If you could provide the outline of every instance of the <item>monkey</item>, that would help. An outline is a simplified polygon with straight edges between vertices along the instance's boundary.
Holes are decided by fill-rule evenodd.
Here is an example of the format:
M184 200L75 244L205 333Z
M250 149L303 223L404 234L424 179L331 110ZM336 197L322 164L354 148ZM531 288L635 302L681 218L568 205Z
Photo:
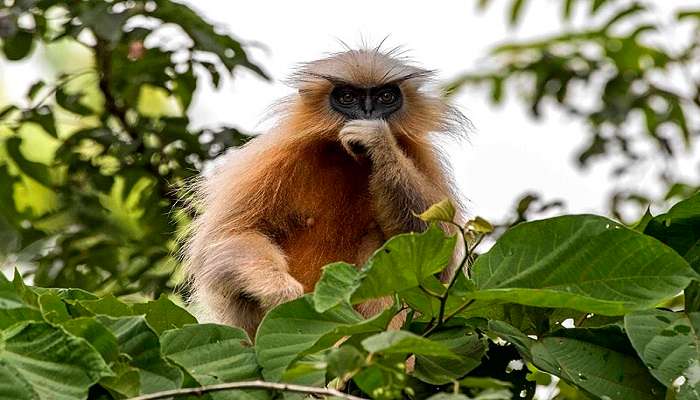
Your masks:
M435 72L414 65L395 50L383 51L378 48L360 48L331 54L325 58L304 64L291 76L290 83L296 92L277 106L278 117L273 127L230 154L195 188L195 201L202 210L192 223L192 230L185 252L185 271L193 292L191 298L207 320L239 327L247 331L252 339L266 311L313 290L323 266L332 262L343 261L360 266L389 238L400 233L424 231L428 225L414 214L445 198L461 204L446 158L434 143L435 134L462 135L467 119L441 96L426 89ZM370 317L389 305L381 298L355 307L365 317Z

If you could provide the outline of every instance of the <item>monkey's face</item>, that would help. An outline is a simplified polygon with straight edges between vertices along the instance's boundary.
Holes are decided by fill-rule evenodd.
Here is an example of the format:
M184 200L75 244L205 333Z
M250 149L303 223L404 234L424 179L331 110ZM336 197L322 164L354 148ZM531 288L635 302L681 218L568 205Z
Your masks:
M380 86L367 88L354 86L346 84L342 84L334 87L330 94L330 104L332 109L346 117L348 120L367 119L386 119L393 113L400 109L403 104L403 98L402 93L398 85L394 84L388 84Z

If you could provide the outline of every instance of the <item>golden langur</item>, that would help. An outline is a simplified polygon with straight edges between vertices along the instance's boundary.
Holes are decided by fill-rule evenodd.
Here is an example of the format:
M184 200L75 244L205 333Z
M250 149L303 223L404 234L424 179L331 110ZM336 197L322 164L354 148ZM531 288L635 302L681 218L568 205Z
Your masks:
M242 327L253 335L266 310L313 290L324 265L339 260L361 266L386 239L399 233L425 230L425 223L413 215L446 197L457 201L448 168L431 137L437 134L460 134L465 119L440 96L425 89L433 73L412 65L395 54L377 49L348 50L305 64L291 78L298 92L282 103L282 110L273 128L227 156L197 187L197 197L202 213L195 219L186 252L186 272L193 289L193 299L205 320ZM358 311L367 317L380 311L387 303L380 300L358 305Z

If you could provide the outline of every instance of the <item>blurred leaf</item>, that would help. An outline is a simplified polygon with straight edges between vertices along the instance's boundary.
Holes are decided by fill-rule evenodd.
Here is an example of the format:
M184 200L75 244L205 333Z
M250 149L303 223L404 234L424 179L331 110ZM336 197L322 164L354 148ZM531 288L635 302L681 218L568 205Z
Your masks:
M24 30L19 30L12 36L4 38L2 49L8 60L17 61L26 57L32 49L33 41L33 37L32 33Z
M60 87L56 89L56 101L60 106L69 111L82 116L85 116L93 114L92 110L80 102L82 97L82 94L69 94L65 92L64 88Z
M512 0L509 13L509 23L512 27L517 24L521 15L523 7L525 4L525 0Z

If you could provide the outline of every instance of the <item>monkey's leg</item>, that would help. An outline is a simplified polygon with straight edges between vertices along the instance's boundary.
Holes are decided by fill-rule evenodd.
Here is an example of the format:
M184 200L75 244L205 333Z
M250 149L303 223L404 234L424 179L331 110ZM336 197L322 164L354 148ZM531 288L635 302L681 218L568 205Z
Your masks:
M281 303L297 298L303 294L303 286L288 273L286 260L282 250L266 237L254 230L225 237L207 246L206 253L198 267L191 272L196 293L195 297L200 306L211 312L213 321L242 327L250 333L254 333L265 311Z

